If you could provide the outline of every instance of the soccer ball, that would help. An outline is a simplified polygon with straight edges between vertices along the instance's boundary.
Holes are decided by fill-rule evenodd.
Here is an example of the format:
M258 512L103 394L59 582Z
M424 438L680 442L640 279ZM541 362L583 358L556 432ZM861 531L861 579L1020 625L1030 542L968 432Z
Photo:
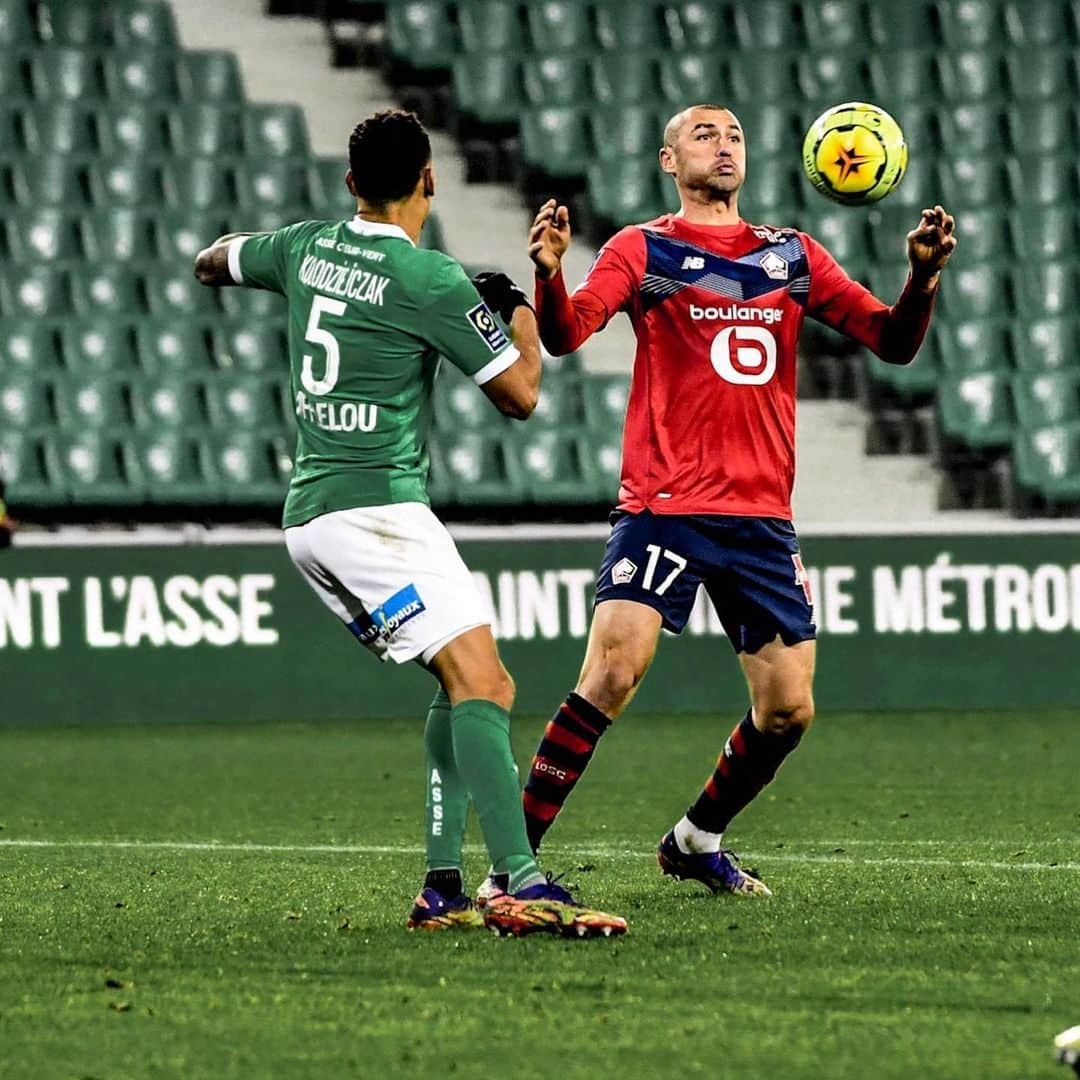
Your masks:
M803 168L808 178L817 190L829 198L846 205L864 205L883 199L901 182L907 166L908 152L903 132L895 119L881 108L865 102L848 102L828 109L811 124L803 142Z

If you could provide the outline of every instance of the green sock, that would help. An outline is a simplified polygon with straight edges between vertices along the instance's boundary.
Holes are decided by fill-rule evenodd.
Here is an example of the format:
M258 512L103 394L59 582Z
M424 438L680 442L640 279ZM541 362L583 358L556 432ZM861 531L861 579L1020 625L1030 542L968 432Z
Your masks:
M527 837L519 779L511 749L509 736L510 714L493 701L473 699L456 704L452 710L452 723L454 756L476 808L494 872L509 874L511 893L544 880L534 857Z
M444 690L440 686L430 706L425 729L426 773L426 852L427 870L462 868L462 846L469 808L469 792L457 768L454 753L451 720L451 703Z

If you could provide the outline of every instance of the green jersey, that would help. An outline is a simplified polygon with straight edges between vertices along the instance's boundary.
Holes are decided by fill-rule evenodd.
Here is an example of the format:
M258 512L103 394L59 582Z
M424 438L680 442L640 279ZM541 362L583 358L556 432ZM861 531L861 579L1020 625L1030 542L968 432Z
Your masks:
M298 432L293 474L284 508L283 527L298 526L324 513L356 507L427 500L427 443L433 386L440 354L481 385L509 367L519 356L459 264L443 253L417 248L399 226L355 219L342 222L309 221L233 242L229 251L229 271L235 283L279 292L287 298L291 396Z

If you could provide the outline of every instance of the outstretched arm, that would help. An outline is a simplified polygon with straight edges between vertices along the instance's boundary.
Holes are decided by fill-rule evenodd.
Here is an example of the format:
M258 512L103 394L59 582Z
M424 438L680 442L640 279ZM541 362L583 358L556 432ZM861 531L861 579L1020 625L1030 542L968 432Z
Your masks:
M195 259L194 270L195 277L201 284L215 287L237 285L229 267L229 251L232 240L256 234L247 232L236 232L219 237L213 244L199 252Z

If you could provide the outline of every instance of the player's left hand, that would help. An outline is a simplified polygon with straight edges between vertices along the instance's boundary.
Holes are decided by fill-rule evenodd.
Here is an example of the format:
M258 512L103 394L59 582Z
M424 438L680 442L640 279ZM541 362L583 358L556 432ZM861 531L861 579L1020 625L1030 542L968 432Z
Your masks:
M509 324L516 308L520 306L532 307L527 295L509 276L501 272L480 272L473 277L472 281L484 302L502 318L505 323Z
M955 219L940 205L936 205L931 209L923 209L919 224L907 234L908 255L911 266L913 278L926 288L937 284L938 276L950 258L956 246Z

